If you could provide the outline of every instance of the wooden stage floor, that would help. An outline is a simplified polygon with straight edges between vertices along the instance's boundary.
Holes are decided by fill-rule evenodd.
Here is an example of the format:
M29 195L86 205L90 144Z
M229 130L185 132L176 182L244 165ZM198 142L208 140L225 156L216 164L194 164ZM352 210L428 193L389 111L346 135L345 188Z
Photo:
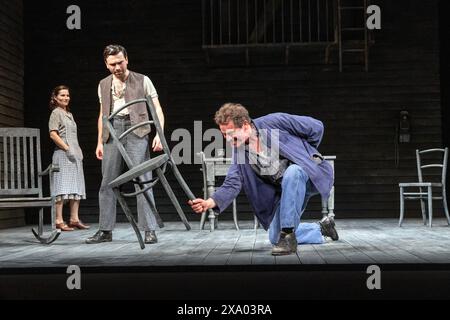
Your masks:
M113 242L91 245L84 244L84 240L96 231L97 225L92 225L91 230L67 232L63 232L57 241L50 245L42 245L37 243L28 227L0 230L0 269L9 268L33 268L60 267L75 265L86 267L179 266L287 265L396 264L433 264L450 263L450 228L444 219L435 219L433 228L426 227L417 219L407 219L401 229L397 225L397 219L360 219L356 220L336 219L336 226L341 240L317 245L300 245L296 255L273 257L270 253L271 248L266 230L261 229L253 230L251 221L241 221L241 231L235 230L231 222L221 221L218 229L213 232L199 229L197 222L191 222L192 230L186 231L181 223L175 222L166 223L166 227L157 231L159 242L141 250L130 226L126 223L118 224L113 234Z
M29 227L0 230L0 299L100 299L203 300L249 300L360 299L429 299L450 299L450 228L444 219L436 219L433 228L424 227L419 219L407 219L403 227L399 228L395 219L337 219L336 224L341 240L320 245L301 245L295 255L276 257L271 256L267 232L261 229L253 230L251 221L240 222L241 230L236 232L231 222L220 221L220 229L215 231L199 230L198 223L192 222L192 230L187 232L181 222L166 223L166 227L158 231L159 243L147 246L144 250L140 249L131 227L127 223L118 224L113 234L113 242L94 245L85 245L84 240L95 232L97 225L86 231L65 232L51 245L42 245L36 242ZM79 265L81 272L81 290L68 290L67 283L69 277L68 266ZM376 290L369 289L368 280L371 275L368 268L373 265L380 267L381 287Z

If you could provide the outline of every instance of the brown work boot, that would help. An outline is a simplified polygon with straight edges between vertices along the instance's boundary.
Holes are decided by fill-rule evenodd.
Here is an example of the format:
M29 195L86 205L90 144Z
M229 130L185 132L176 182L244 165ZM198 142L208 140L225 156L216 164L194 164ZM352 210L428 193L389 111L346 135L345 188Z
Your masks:
M339 238L338 234L335 228L335 224L334 219L327 217L326 217L319 221L320 229L321 227L321 232L323 236L329 237L334 241L338 240Z
M297 251L297 240L294 232L288 234L282 231L280 234L280 239L278 243L273 247L272 251L272 255L276 256L281 255L288 255Z

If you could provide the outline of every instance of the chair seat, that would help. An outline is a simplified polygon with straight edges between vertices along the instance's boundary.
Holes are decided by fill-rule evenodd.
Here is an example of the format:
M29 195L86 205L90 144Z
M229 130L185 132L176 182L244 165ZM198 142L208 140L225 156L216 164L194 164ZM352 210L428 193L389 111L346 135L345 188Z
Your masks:
M128 171L124 173L109 183L110 188L114 188L126 183L140 176L149 171L151 171L162 166L166 162L170 159L167 154L163 154L156 157L146 161L134 167Z
M435 187L442 187L442 183L438 183L422 182L416 182L412 183L399 183L399 187L430 187L428 186Z

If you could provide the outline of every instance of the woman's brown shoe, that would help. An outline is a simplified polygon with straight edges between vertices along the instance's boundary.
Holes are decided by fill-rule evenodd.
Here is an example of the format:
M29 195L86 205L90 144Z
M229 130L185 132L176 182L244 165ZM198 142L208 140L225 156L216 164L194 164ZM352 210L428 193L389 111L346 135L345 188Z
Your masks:
M88 229L91 227L87 225L86 225L81 222L81 220L75 222L71 221L70 220L69 227L76 228L81 230Z
M61 230L62 231L74 231L74 228L73 228L69 226L64 222L60 223L58 223L56 224L56 228Z

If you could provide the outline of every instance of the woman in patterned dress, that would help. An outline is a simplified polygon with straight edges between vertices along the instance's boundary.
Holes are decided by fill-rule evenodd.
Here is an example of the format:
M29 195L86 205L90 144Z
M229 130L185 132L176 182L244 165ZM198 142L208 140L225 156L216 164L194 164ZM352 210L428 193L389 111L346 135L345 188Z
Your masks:
M49 121L49 127L50 137L56 146L53 156L52 163L59 166L59 172L54 172L54 189L51 194L56 197L56 228L66 231L73 231L75 228L80 229L88 229L89 227L80 221L78 215L80 200L86 198L85 185L83 169L83 155L78 143L77 134L77 127L69 107L70 98L69 87L61 85L53 90L50 100L50 107L52 110ZM70 210L70 220L68 225L63 221L63 206L65 202L69 202Z

